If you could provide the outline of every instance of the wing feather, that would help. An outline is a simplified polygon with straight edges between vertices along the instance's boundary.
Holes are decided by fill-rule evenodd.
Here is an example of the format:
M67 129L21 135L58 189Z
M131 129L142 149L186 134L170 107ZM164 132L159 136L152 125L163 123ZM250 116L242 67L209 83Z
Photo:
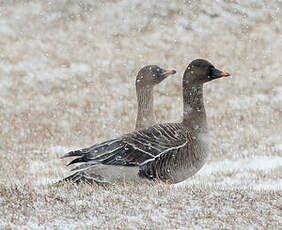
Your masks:
M160 124L141 130L133 132L123 136L120 138L111 140L83 149L70 152L63 157L70 157L74 156L78 157L69 163L68 165L76 163L84 163L72 170L79 170L90 167L93 165L98 164L128 166L141 166L157 159L162 155L166 155L167 153L179 148L180 148L186 144L186 136L178 123L168 123L166 124Z

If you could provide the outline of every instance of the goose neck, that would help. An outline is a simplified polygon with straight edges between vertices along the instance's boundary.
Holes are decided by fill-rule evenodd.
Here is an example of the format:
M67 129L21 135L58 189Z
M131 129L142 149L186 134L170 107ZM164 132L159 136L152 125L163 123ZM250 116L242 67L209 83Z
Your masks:
M184 84L183 91L183 124L188 127L190 128L197 129L206 129L207 125L205 107L204 109L203 94L203 84Z
M155 122L155 116L153 104L154 103L153 92L153 87L151 86L136 86L137 103L138 103L137 113L136 126L136 130L142 129L150 126L154 124Z

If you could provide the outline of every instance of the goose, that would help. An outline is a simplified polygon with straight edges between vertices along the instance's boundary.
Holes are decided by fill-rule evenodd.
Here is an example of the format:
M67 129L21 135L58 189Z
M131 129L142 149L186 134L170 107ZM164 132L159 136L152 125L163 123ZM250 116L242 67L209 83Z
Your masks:
M156 124L156 121L154 109L154 97L153 90L156 85L160 83L169 76L174 74L177 72L174 70L165 70L156 65L150 65L144 67L138 72L135 83L136 92L138 108L137 106L137 114L136 121L135 130L138 130L146 128Z
M137 114L136 119L135 130L138 130L146 128L156 124L156 121L154 109L154 87L160 83L164 80L169 76L174 74L177 72L174 70L166 70L156 65L147 65L139 70L138 75L137 73L135 84L137 100ZM98 176L90 171L85 171L81 172L78 172L71 175L62 180L74 183L84 182L91 183L94 181L98 184L97 178Z
M93 175L96 176L96 183L114 183L120 180L133 180L146 179L160 181L173 184L183 181L195 174L200 170L207 160L209 148L209 136L203 98L203 84L219 78L230 76L230 74L217 69L209 61L201 59L195 59L187 67L183 76L183 118L181 122L177 123L168 123L156 124L152 126L126 134L120 137L103 142L84 149L76 150L67 153L61 158L72 157L76 157L68 165L79 163L81 164L72 169L74 171L83 171L89 168L93 169Z

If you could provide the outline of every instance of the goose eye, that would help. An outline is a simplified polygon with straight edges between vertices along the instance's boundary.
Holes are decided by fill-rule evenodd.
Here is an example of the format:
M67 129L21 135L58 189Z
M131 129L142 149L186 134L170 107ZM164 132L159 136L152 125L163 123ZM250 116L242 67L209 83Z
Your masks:
M211 76L213 71L213 70L216 68L212 66L211 68L210 66L209 73L209 78Z

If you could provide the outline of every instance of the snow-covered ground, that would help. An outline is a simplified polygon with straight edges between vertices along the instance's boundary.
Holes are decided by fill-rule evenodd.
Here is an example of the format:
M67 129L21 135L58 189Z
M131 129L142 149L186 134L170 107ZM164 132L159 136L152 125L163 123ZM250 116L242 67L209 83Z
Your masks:
M281 209L282 205L282 55L282 0L260 1L211 1L207 0L193 1L126 1L54 0L46 1L34 0L30 1L0 1L0 201L0 229L121 229L264 229L279 229L282 225ZM126 133L134 129L136 106L134 83L136 74L141 67L148 64L157 64L165 68L175 68L179 73L166 80L156 89L155 96L156 113L159 121L181 121L182 104L181 77L190 60L201 57L209 60L217 67L231 73L232 77L205 85L205 100L212 143L209 161L195 176L177 185L156 184L147 182L140 184L123 183L107 188L84 185L77 187L69 185L55 186L51 183L69 174L65 160L59 159L65 152Z

